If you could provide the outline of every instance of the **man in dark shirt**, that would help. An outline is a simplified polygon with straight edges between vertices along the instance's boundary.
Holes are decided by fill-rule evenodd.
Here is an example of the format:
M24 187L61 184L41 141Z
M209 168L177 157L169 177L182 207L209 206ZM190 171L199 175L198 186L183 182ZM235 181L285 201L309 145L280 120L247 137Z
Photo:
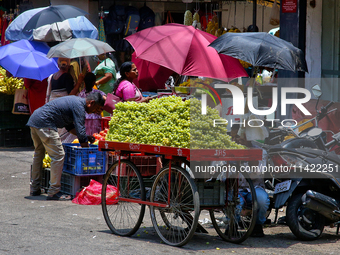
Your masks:
M40 173L42 168L42 164L46 150L51 159L50 180L50 186L48 193L47 200L67 200L71 198L60 193L61 179L65 154L60 137L56 129L65 127L72 134L77 135L79 142L82 147L88 147L88 141L94 142L94 136L86 136L85 125L85 113L100 113L104 104L104 100L101 94L97 93L87 95L86 99L75 96L67 96L55 99L34 111L27 124L31 130L31 136L34 143L35 150L32 168L32 173L31 196L37 196L41 194Z

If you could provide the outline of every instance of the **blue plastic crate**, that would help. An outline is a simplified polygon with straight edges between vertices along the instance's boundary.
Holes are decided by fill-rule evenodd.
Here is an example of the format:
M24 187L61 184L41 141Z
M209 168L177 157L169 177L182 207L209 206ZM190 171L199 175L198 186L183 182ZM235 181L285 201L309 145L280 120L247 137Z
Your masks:
M65 151L65 155L64 166L63 171L75 175L101 175L105 174L106 168L105 170L106 162L106 152L102 152L98 150L98 145L91 145L87 148L81 148L79 144L68 143L64 143L63 146Z

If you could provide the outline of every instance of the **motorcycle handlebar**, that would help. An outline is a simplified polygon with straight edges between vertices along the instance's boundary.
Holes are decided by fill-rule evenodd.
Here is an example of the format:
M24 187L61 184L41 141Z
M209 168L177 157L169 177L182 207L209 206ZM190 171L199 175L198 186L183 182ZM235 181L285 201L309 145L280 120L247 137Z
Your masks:
M328 103L325 107L327 109L332 105L335 103L332 101Z
M317 116L317 120L319 121L325 117L329 112L327 112L328 108L335 103L331 101L332 102L330 102L325 106L321 107L320 111L318 111Z

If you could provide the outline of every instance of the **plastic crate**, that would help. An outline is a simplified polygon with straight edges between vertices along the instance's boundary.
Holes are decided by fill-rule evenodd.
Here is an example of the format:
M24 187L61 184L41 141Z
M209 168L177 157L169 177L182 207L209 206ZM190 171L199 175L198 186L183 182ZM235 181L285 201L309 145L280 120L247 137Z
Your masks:
M111 117L102 117L101 122L101 130L104 130L105 128L109 128L109 122L111 119Z
M90 147L84 148L80 147L80 144L64 143L63 146L65 151L65 155L64 166L63 171L71 174L78 175L101 175L105 174L106 170L106 152L102 152L98 150L98 146L90 144Z
M28 115L13 114L10 112L1 112L0 110L0 129L22 128L27 128L26 125L28 121L30 116Z
M0 111L6 111L11 112L13 107L14 101L14 95L9 95L2 93L0 93Z
M140 172L143 178L144 177L149 177L157 174L160 170L160 164L158 160L157 161L157 156L143 156L139 154L135 154L130 156L130 161L134 163ZM124 167L123 167L121 171L123 172L120 174L125 175L126 173Z
M84 176L77 176L63 172L61 178L61 189L60 191L65 194L68 194L74 197L75 197L77 192L78 192L84 187L88 186L89 184L91 179L93 179L101 183L102 183L103 177L102 175ZM42 177L41 188L44 189L45 193L47 193L49 187L50 177L50 170L49 168L45 168L42 173Z
M19 128L5 129L0 129L0 146L7 147L28 147L33 146L33 142L31 138L30 129L27 127L23 128Z
M200 204L202 206L215 206L224 205L225 203L225 194L224 196L225 190L225 183L223 182L218 181L212 182L206 182L202 179L199 179L196 183L197 189L199 194Z

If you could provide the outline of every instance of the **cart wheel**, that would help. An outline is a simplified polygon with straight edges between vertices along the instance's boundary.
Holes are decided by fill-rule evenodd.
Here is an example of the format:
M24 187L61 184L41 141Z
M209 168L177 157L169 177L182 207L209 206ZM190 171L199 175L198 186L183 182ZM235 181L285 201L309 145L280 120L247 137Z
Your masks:
M166 208L150 206L151 219L154 227L157 233L164 242L173 246L184 246L193 236L197 226L200 209L199 202L199 198L196 186L194 182L190 177L187 171L177 166L171 166L171 185L170 206ZM169 168L165 167L157 175L152 188L151 193L150 202L167 203L168 199L168 184Z
M118 204L108 204L105 198L107 197L107 193L110 189L110 185L117 187L118 175L118 161L116 161L109 169L104 177L102 189L102 209L105 220L109 228L114 234L124 236L132 236L139 228L143 219L145 211L145 205L129 202L118 201ZM119 198L137 198L145 201L145 190L143 180L140 173L134 164L127 160L121 160L121 172L119 182Z
M255 189L251 180L246 173L242 173L243 177L241 186L241 179L235 177L226 179L226 194L227 200L224 208L214 209L209 210L212 223L216 231L221 238L232 243L240 243L247 239L252 232L256 223L257 211L257 205ZM250 191L248 194L246 190L242 190L242 187L247 187ZM244 197L246 193L247 197Z

